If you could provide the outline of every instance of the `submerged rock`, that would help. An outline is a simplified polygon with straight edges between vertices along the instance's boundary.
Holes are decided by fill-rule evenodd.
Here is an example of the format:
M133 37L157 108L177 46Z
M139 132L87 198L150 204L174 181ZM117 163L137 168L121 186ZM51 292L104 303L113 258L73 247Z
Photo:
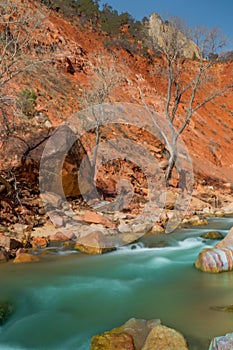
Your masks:
M224 336L217 337L212 340L210 345L209 350L229 350L233 349L233 333L229 333Z
M0 302L0 325L1 325L6 322L8 318L12 312L12 306L9 302L5 301Z
M205 272L210 272L215 273L227 271L233 271L233 227L224 239L215 245L215 247L202 250L199 254L195 262L195 267Z
M213 310L218 311L229 312L233 312L233 305L230 305L226 306L214 306L210 308Z
M208 239L212 239L216 240L223 239L223 235L220 232L216 231L211 231L206 233L205 233L200 236L203 238Z

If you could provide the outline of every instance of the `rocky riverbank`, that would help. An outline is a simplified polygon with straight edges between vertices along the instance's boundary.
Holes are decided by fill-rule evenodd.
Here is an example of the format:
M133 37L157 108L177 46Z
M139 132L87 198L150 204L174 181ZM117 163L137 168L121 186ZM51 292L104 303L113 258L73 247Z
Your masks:
M205 208L201 210L194 207L182 216L175 209L167 209L174 207L175 196L168 195L166 206L161 212L159 218L156 217L157 213L151 212L150 216L141 214L139 217L135 213L114 211L106 213L93 209L87 208L80 202L70 201L72 202L64 201L57 194L51 193L45 194L49 200L54 206L46 207L40 199L34 199L32 204L34 209L27 214L32 216L32 224L17 223L0 226L0 261L3 262L12 259L16 259L15 262L36 261L38 260L29 256L37 250L49 247L64 246L90 254L100 254L111 251L120 246L135 242L141 237L145 235L162 234L166 234L166 228L169 221L173 220L178 227L186 227L204 225L208 223L208 216L220 216L227 215L233 211L233 207L229 204L225 207L212 210ZM199 260L203 260L203 254L206 255L210 251L202 253ZM39 225L33 222L36 215ZM223 253L228 255L229 251L222 250ZM197 261L196 266L200 265Z
M29 225L19 224L15 224L8 228L4 227L0 227L0 261L2 262L17 258L15 261L21 261L18 256L27 253L34 253L35 251L50 247L66 247L90 254L101 254L113 250L117 247L129 244L136 241L144 235L165 234L166 222L170 216L167 210L164 221L156 222L146 219L143 221L136 222L130 215L118 213L107 217L100 213L88 210L83 210L71 217L67 216L64 220L65 215L61 216L61 213L56 213L57 218L53 216L53 223L49 220L42 226L33 228ZM180 223L179 227L187 227L195 225L203 225L208 223L206 217L198 215L187 215ZM30 261L37 260L31 258L27 255ZM59 222L62 221L62 226Z

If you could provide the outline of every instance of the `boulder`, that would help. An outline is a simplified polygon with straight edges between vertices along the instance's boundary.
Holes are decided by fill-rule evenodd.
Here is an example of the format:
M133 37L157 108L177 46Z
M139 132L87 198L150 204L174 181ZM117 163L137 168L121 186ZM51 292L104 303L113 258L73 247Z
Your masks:
M133 341L132 336L126 333L120 333L106 332L106 333L92 337L91 343L90 350L135 350L134 344Z
M207 207L208 203L200 199L193 196L191 200L191 203L190 203L192 210L201 212Z
M202 238L209 239L218 240L223 239L223 235L220 232L216 231L209 231L211 232L207 232L201 235Z
M233 214L233 203L231 203L226 206L222 208L224 212L224 213L229 214Z
M182 334L175 330L165 326L161 325L158 325L153 328L149 334L143 347L142 346L142 350L188 350L187 342L186 341Z
M62 197L75 197L81 194L91 191L93 187L91 176L91 166L86 153L84 146L68 125L62 125L55 130L50 130L48 136L48 131L46 130L37 135L34 134L31 136L32 140L28 140L28 143L36 145L27 154L23 166L23 175L27 176L30 183L38 181L38 177L40 172L40 188L42 193L51 192L55 193ZM82 181L79 181L79 167L82 162L83 166L83 172L87 176L82 176ZM35 174L33 180L31 175L29 176L31 173ZM80 185L82 190L80 193Z
M229 271L233 270L233 250L225 248L220 249L212 248L208 248L203 250L199 253L198 257L195 262L195 267L200 270L204 272L218 273L219 272Z
M191 216L183 219L183 220L179 226L179 227L183 227L196 226L204 225L208 224L208 220L204 218L197 215L193 215L195 216Z
M48 246L49 242L48 238L44 237L41 237L35 236L32 238L31 245L32 243L32 248L37 248L41 249L42 248L46 248Z
M9 254L5 249L0 247L0 262L7 262L9 259Z
M17 255L13 262L16 263L24 263L39 262L40 260L40 258L38 256L27 253L22 253L18 255Z
M132 318L120 327L112 329L112 330L93 337L91 343L91 350L114 350L118 349L121 350L127 349L142 350L188 350L187 343L182 334L175 330L161 325L161 321L157 319L148 320Z
M131 226L123 221L124 220L120 220L120 225L119 223L118 229L120 233L125 233L123 234L131 232Z
M50 219L55 226L56 228L60 228L64 226L65 226L65 222L63 216L62 218L61 213L57 212L50 212L49 215Z
M150 231L149 232L150 234L159 233L165 233L165 231L163 227L158 224L154 224Z
M216 337L212 340L210 345L209 350L229 350L233 349L233 333L229 333L224 336Z
M41 194L43 201L46 206L50 208L54 208L58 209L62 207L63 200L61 196L57 194L52 192L46 191L45 193Z
M81 252L93 255L101 254L109 252L115 250L116 248L111 246L108 241L107 239L101 231L94 231L89 234L83 237L80 237L77 241L74 247L74 249L81 251Z
M23 243L16 239L4 234L0 234L0 247L3 247L8 250L15 249L17 249L23 247Z
M195 267L205 272L211 272L215 273L227 271L233 271L233 227L231 229L223 240L216 244L214 248L208 248L203 250L199 253L198 257L195 262Z
M135 224L132 225L132 232L135 234L140 234L140 236L145 234L150 231L153 226L154 225L150 222L145 222L147 221Z
M223 240L222 240L218 243L217 243L215 247L218 248L226 248L230 249L231 247L233 250L233 227L232 227Z
M71 240L76 238L76 237L73 232L70 233L66 232L68 233L63 233L59 231L54 234L50 236L50 242L63 242Z
M116 228L116 227L115 223L106 217L102 214L93 211L87 210L84 213L79 215L73 216L73 220L78 221L83 221L87 223L101 224L102 225L105 227L112 229Z
M148 335L152 328L162 323L159 319L149 320L149 321L142 319L131 318L130 320L129 320L124 324L118 328L113 329L112 332L119 332L119 333L123 332L128 334L132 336L135 348L135 350L141 350L145 342Z
M162 193L162 195L160 197L160 202L163 203L165 202L165 209L173 210L175 206L178 196L177 193L169 191Z

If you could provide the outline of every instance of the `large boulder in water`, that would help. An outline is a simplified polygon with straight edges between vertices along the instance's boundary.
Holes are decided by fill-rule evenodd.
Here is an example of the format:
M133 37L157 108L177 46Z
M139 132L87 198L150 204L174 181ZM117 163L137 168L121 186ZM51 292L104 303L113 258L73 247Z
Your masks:
M216 244L214 248L205 249L199 253L198 257L195 262L195 267L205 272L210 272L215 273L233 270L233 229L232 227L227 235L223 240Z
M188 350L187 342L186 341L182 334L175 330L171 328L167 327L163 325L158 325L152 329L147 338L145 344L142 349L143 350Z
M224 336L217 337L212 340L210 345L209 350L229 350L233 349L233 333L229 333Z
M83 237L78 238L78 239L74 247L74 249L78 250L84 253L95 255L106 253L112 251L116 249L114 246L112 246L108 240L101 231L94 231L89 234Z
M161 325L161 321L158 319L150 320L138 319L132 318L121 326L105 333L93 337L91 343L91 350L105 350L118 349L125 350L123 349L146 350L188 350L186 341L180 333L173 329Z
M106 332L106 333L92 337L90 350L105 350L103 349L110 350L135 350L135 349L132 336L126 333L120 333Z
M112 330L112 332L123 332L128 334L132 336L134 342L135 350L141 350L145 342L148 335L152 329L153 328L158 325L162 322L158 319L148 320L132 318L131 319L121 326Z
M17 264L22 263L26 263L39 262L40 260L39 256L27 253L19 253L21 254L17 255L13 262Z

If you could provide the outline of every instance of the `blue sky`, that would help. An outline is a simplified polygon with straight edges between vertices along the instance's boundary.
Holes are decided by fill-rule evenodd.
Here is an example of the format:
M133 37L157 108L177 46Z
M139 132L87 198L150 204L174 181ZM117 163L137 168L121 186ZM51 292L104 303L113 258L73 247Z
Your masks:
M164 18L168 15L175 16L185 19L187 25L194 26L207 26L210 28L219 27L222 33L226 35L229 39L229 46L233 49L233 0L197 0L193 1L181 0L105 0L101 0L100 4L106 3L110 5L120 13L126 11L133 15L137 19L141 20L145 16L149 17L150 13L156 12Z

